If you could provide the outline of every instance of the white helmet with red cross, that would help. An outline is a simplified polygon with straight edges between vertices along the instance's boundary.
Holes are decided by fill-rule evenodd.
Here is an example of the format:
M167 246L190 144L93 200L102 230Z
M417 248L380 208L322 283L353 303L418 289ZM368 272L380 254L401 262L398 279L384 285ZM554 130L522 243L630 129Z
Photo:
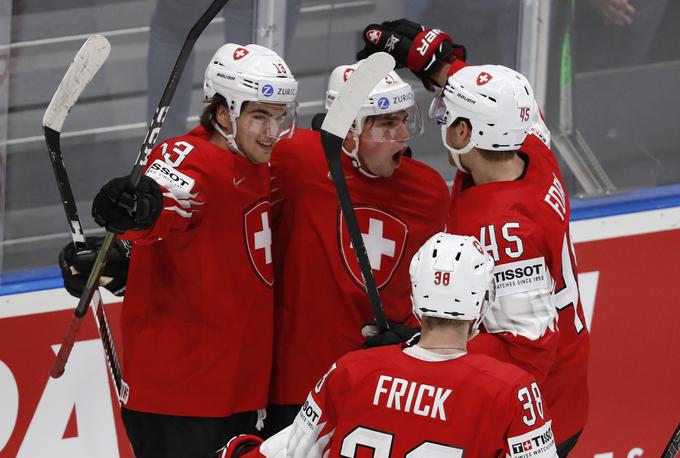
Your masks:
M441 94L433 100L430 110L430 118L436 118L442 129L442 138L444 145L449 151L458 168L464 171L458 155L467 153L474 147L487 150L500 151L511 151L519 149L526 137L530 132L538 114L533 112L537 110L531 85L523 75L509 68L498 65L466 66L449 77ZM460 149L448 144L446 137L447 128L458 118L467 118L471 125L471 137L469 143Z
M411 85L402 80L396 72L392 71L385 76L373 89L361 107L352 126L352 131L357 139L367 125L367 119L372 116L383 115L405 111L406 115L405 119L391 126L382 126L378 128L371 129L370 135L371 140L379 142L405 141L414 136L420 135L423 130L422 116ZM325 109L329 109L347 80L363 61L363 60L351 65L342 65L335 68L330 75L326 94ZM361 167L358 157L359 142L355 141L353 151L345 151L353 160L357 166Z
M486 310L486 303L495 301L494 260L481 246L476 237L454 235L441 232L431 237L415 254L410 264L409 271L412 287L413 312L419 319L423 316L436 317L457 320L466 320L475 321L473 332L479 326Z
M265 47L254 44L244 46L229 42L218 49L205 70L204 89L205 100L209 102L216 93L226 98L234 135L227 135L217 126L218 130L232 143L236 132L236 120L240 116L243 103L251 101L272 104L281 104L287 107L285 125L280 131L286 136L292 135L297 111L295 99L297 94L298 84L286 63L277 53Z

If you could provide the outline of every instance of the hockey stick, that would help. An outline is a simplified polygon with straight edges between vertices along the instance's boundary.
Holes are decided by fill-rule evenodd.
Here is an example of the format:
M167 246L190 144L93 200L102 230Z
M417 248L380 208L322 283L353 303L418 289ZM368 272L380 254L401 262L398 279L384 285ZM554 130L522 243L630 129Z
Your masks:
M677 458L680 454L680 422L674 432L662 455L662 458Z
M108 57L111 46L105 37L93 34L83 45L76 55L52 98L43 118L43 131L53 169L76 251L88 249L69 180L63 161L60 144L60 133L65 120L78 98ZM118 398L124 402L127 395L127 389L122 379L122 372L108 320L101 297L97 290L90 303L103 346L107 362L115 385Z
M376 323L381 332L389 329L381 301L351 200L341 163L341 151L344 140L361 106L368 97L371 91L394 67L395 61L388 53L380 52L371 55L360 65L343 86L338 96L331 106L321 126L321 139L332 179L335 186L350 237L364 281L365 287Z
M141 177L143 169L156 142L176 88L194 44L205 28L219 12L228 0L214 0L189 31L153 117L150 123L140 150L129 177L131 184L136 187ZM55 378L59 377L63 374L65 366L75 341L75 337L79 330L82 318L99 282L115 236L113 232L107 232L90 274L68 330L53 366L50 375Z

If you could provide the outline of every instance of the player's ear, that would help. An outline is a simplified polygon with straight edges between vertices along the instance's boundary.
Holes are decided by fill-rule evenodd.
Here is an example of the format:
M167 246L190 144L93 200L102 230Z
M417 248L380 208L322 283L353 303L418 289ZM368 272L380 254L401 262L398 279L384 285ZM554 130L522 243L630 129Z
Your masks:
M221 104L217 106L215 113L215 120L226 132L231 133L232 128L230 116L229 111L226 105Z
M347 134L343 143L343 147L348 151L350 152L354 150L355 146L358 141L358 137L355 132L354 129L350 129Z

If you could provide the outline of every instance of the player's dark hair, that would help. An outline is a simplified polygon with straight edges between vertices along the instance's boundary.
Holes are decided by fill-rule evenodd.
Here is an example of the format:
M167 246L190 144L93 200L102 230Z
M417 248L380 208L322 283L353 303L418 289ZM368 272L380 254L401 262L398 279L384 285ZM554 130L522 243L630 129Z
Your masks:
M215 94L206 104L200 116L200 125L209 133L214 133L216 129L213 124L213 120L217 117L217 111L218 107L223 105L226 106L227 102L223 96L219 94Z
M502 162L507 161L513 159L516 154L516 150L506 151L499 151L476 148L480 153L481 157L486 160L492 162ZM472 131L472 126L469 119L463 117L459 117L453 122L452 127L457 127L461 122L465 123L470 131Z

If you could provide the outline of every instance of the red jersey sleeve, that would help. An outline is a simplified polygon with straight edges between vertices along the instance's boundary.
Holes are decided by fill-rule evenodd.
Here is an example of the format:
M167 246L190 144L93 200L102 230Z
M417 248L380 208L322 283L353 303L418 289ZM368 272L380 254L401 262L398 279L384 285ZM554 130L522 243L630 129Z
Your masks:
M163 210L152 228L142 231L128 231L120 238L134 240L138 243L150 243L163 238L174 232L184 232L199 223L202 207L206 204L205 179L201 162L201 152L196 152L196 145L191 142L191 137L178 137L164 142L156 147L152 152L149 158L145 174L153 179L160 185L163 196Z
M286 451L289 456L298 456L319 457L323 456L326 450L330 448L330 443L337 425L337 413L335 405L339 398L337 393L340 386L338 364L334 363L323 377L317 383L310 392L305 402L299 412L291 428Z
M551 427L551 420L537 383L527 375L518 380L508 400L508 408L512 413L511 423L507 435L506 456L515 458L526 458L531 457L550 458L557 457L554 439Z

